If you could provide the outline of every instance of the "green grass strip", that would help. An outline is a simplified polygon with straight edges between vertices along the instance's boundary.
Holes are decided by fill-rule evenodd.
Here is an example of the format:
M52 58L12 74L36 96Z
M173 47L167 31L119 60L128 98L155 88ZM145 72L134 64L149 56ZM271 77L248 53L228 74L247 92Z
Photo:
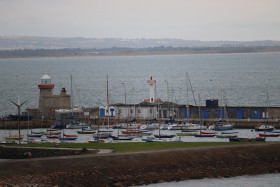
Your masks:
M32 147L49 147L70 148L76 148L97 149L111 149L116 152L135 152L139 151L158 150L168 149L185 148L192 148L210 146L236 145L239 144L247 144L266 143L264 142L125 142L121 143L54 143L32 144L21 144L21 146ZM15 144L16 147L19 144Z

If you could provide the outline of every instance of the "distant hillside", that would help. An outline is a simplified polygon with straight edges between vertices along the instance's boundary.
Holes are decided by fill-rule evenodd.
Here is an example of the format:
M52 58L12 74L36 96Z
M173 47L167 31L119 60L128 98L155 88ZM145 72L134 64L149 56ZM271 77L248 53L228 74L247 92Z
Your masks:
M125 55L129 56L144 55L159 55L182 54L214 54L221 53L219 54L228 53L248 53L271 52L280 52L280 46L266 47L198 47L194 48L184 47L170 47L158 46L160 47L138 48L122 48L118 47L98 49L97 48L87 49L74 48L54 49L24 49L4 50L0 50L0 58L14 58L37 57L67 57L90 56L121 56Z
M44 37L35 37L13 36L0 36L0 50L26 49L62 49L66 48L93 49L100 49L117 47L118 48L151 48L160 46L164 47L183 48L190 48L213 47L272 47L280 47L280 41L273 41L269 40L261 41L206 41L192 40L170 39L131 39L109 38L66 38Z

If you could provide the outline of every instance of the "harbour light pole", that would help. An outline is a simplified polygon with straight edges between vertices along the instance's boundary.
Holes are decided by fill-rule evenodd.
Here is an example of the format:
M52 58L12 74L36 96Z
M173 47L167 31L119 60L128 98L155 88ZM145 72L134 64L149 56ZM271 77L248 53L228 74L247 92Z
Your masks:
M27 99L25 102L21 103L20 104L20 100L18 96L18 103L16 104L15 102L11 101L16 107L17 105L18 111L18 124L19 138L18 136L19 140L19 145L20 143L21 138L19 137L21 137L20 134L20 110L21 106L27 102Z
M165 81L167 85L167 95L168 103L168 107L167 118L171 117L168 115L170 115L169 102L169 89L168 82L166 79Z
M126 104L126 87L125 83L120 83L124 85L124 86L125 96L124 94L125 98L125 106Z

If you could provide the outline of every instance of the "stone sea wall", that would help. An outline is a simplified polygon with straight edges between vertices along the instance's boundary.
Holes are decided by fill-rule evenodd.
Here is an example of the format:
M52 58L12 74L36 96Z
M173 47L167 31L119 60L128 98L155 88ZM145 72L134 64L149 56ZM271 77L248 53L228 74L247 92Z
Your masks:
M280 172L280 143L265 143L263 144L239 145L196 148L169 150L126 153L114 153L103 155L86 155L62 157L44 158L17 160L0 162L0 186L6 184L15 185L19 184L24 185L53 186L127 186L179 180L218 177L229 177L248 174L275 173Z

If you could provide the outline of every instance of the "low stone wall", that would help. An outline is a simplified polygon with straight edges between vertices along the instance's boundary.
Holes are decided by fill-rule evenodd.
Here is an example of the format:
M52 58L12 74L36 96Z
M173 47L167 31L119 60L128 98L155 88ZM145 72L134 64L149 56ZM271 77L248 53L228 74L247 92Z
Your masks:
M167 181L172 181L188 179L197 179L209 177L229 177L248 174L255 174L280 172L280 144L276 143L265 143L263 144L239 145L197 148L157 151L118 154L96 155L87 155L67 157L32 159L0 162L0 186L6 184L12 184L48 186L126 186L146 184Z
M50 148L46 149L34 148L23 148L4 146L0 146L0 159L18 159L33 158L52 157L61 156L76 155L80 155L89 152L88 150L84 148L82 149L72 149ZM92 153L96 153L98 151L89 151Z

